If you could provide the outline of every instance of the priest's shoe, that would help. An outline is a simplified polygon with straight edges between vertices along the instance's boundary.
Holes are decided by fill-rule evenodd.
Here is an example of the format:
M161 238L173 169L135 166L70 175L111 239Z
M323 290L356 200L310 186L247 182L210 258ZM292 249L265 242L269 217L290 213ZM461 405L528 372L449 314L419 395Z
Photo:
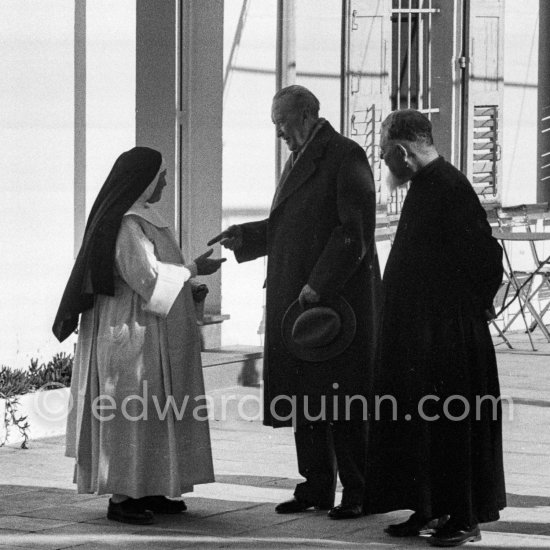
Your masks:
M430 545L438 547L452 547L459 546L468 542L476 542L481 540L481 533L478 525L470 526L460 525L451 521L438 530L428 539Z
M384 531L391 536L396 537L411 537L423 535L433 534L438 527L442 527L450 516L444 516L440 518L430 519L425 518L419 513L415 512L405 521L401 523L389 525Z
M276 506L275 511L280 514L285 514L298 513L303 512L313 507L318 510L327 510L331 508L331 505L317 504L294 497L293 499L283 502Z
M110 498L108 506L107 518L111 520L132 524L140 524L144 525L154 523L154 516L152 512L144 507L145 506L136 499L129 498L119 503L114 503Z
M327 515L332 519L338 520L343 519L355 519L361 517L363 514L363 509L361 504L349 504L345 505L341 504L337 506L330 509Z
M154 495L152 496L148 496L137 499L146 509L159 514L177 514L187 510L187 506L183 500L173 500L161 495Z

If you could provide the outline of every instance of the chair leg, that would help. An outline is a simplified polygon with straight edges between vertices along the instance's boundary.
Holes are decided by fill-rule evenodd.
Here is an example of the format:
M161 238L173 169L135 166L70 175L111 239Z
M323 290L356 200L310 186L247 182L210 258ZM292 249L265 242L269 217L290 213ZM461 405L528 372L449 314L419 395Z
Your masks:
M491 322L492 326L496 329L500 337L502 338L509 349L513 349L513 347L503 332L495 321L496 320L491 320Z
M530 299L537 294L544 285L547 285L550 289L550 278L545 277L543 281L539 285L530 297ZM540 318L543 320L545 314L550 308L550 301L539 313ZM530 326L529 329L533 332L537 325L537 321L533 321Z
M523 302L522 304L522 295L521 291L518 295L518 300L520 304L520 310L524 323L524 324L527 329L526 331L530 341L531 347L533 351L537 351L533 342L530 329L528 331L529 326L526 318L524 308L525 306L529 307L529 303L527 302Z

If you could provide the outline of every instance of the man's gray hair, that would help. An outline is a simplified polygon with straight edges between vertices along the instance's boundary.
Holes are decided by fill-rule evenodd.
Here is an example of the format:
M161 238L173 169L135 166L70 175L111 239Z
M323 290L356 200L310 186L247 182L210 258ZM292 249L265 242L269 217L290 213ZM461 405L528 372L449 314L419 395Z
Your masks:
M394 111L382 122L382 131L385 131L387 139L392 140L401 140L413 142L422 142L428 145L433 145L432 126L431 122L425 115L414 109L405 109Z
M300 109L307 109L313 116L318 117L320 107L320 103L316 96L311 91L304 87L299 85L293 85L280 89L275 95L273 99L274 102L286 98L292 98L294 106Z

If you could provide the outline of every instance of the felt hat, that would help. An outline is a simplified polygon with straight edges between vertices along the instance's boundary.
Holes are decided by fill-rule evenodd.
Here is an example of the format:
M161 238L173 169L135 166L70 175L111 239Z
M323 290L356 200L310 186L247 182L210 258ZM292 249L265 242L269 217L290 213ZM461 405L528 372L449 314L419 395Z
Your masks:
M320 303L310 304L303 310L298 300L294 301L288 308L283 317L282 324L282 338L288 350L299 359L310 362L322 362L333 358L344 352L354 339L356 331L356 320L354 312L349 303L342 296L337 295L325 298Z

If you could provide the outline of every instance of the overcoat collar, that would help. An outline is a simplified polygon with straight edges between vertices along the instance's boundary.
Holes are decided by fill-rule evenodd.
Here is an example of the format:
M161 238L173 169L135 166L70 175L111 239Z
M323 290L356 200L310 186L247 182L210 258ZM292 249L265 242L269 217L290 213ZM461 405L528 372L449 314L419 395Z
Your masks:
M327 120L323 125L309 144L297 161L284 180L280 182L281 188L277 193L276 199L272 206L271 214L291 195L304 183L306 182L315 171L319 160L323 155L325 148L336 132Z

